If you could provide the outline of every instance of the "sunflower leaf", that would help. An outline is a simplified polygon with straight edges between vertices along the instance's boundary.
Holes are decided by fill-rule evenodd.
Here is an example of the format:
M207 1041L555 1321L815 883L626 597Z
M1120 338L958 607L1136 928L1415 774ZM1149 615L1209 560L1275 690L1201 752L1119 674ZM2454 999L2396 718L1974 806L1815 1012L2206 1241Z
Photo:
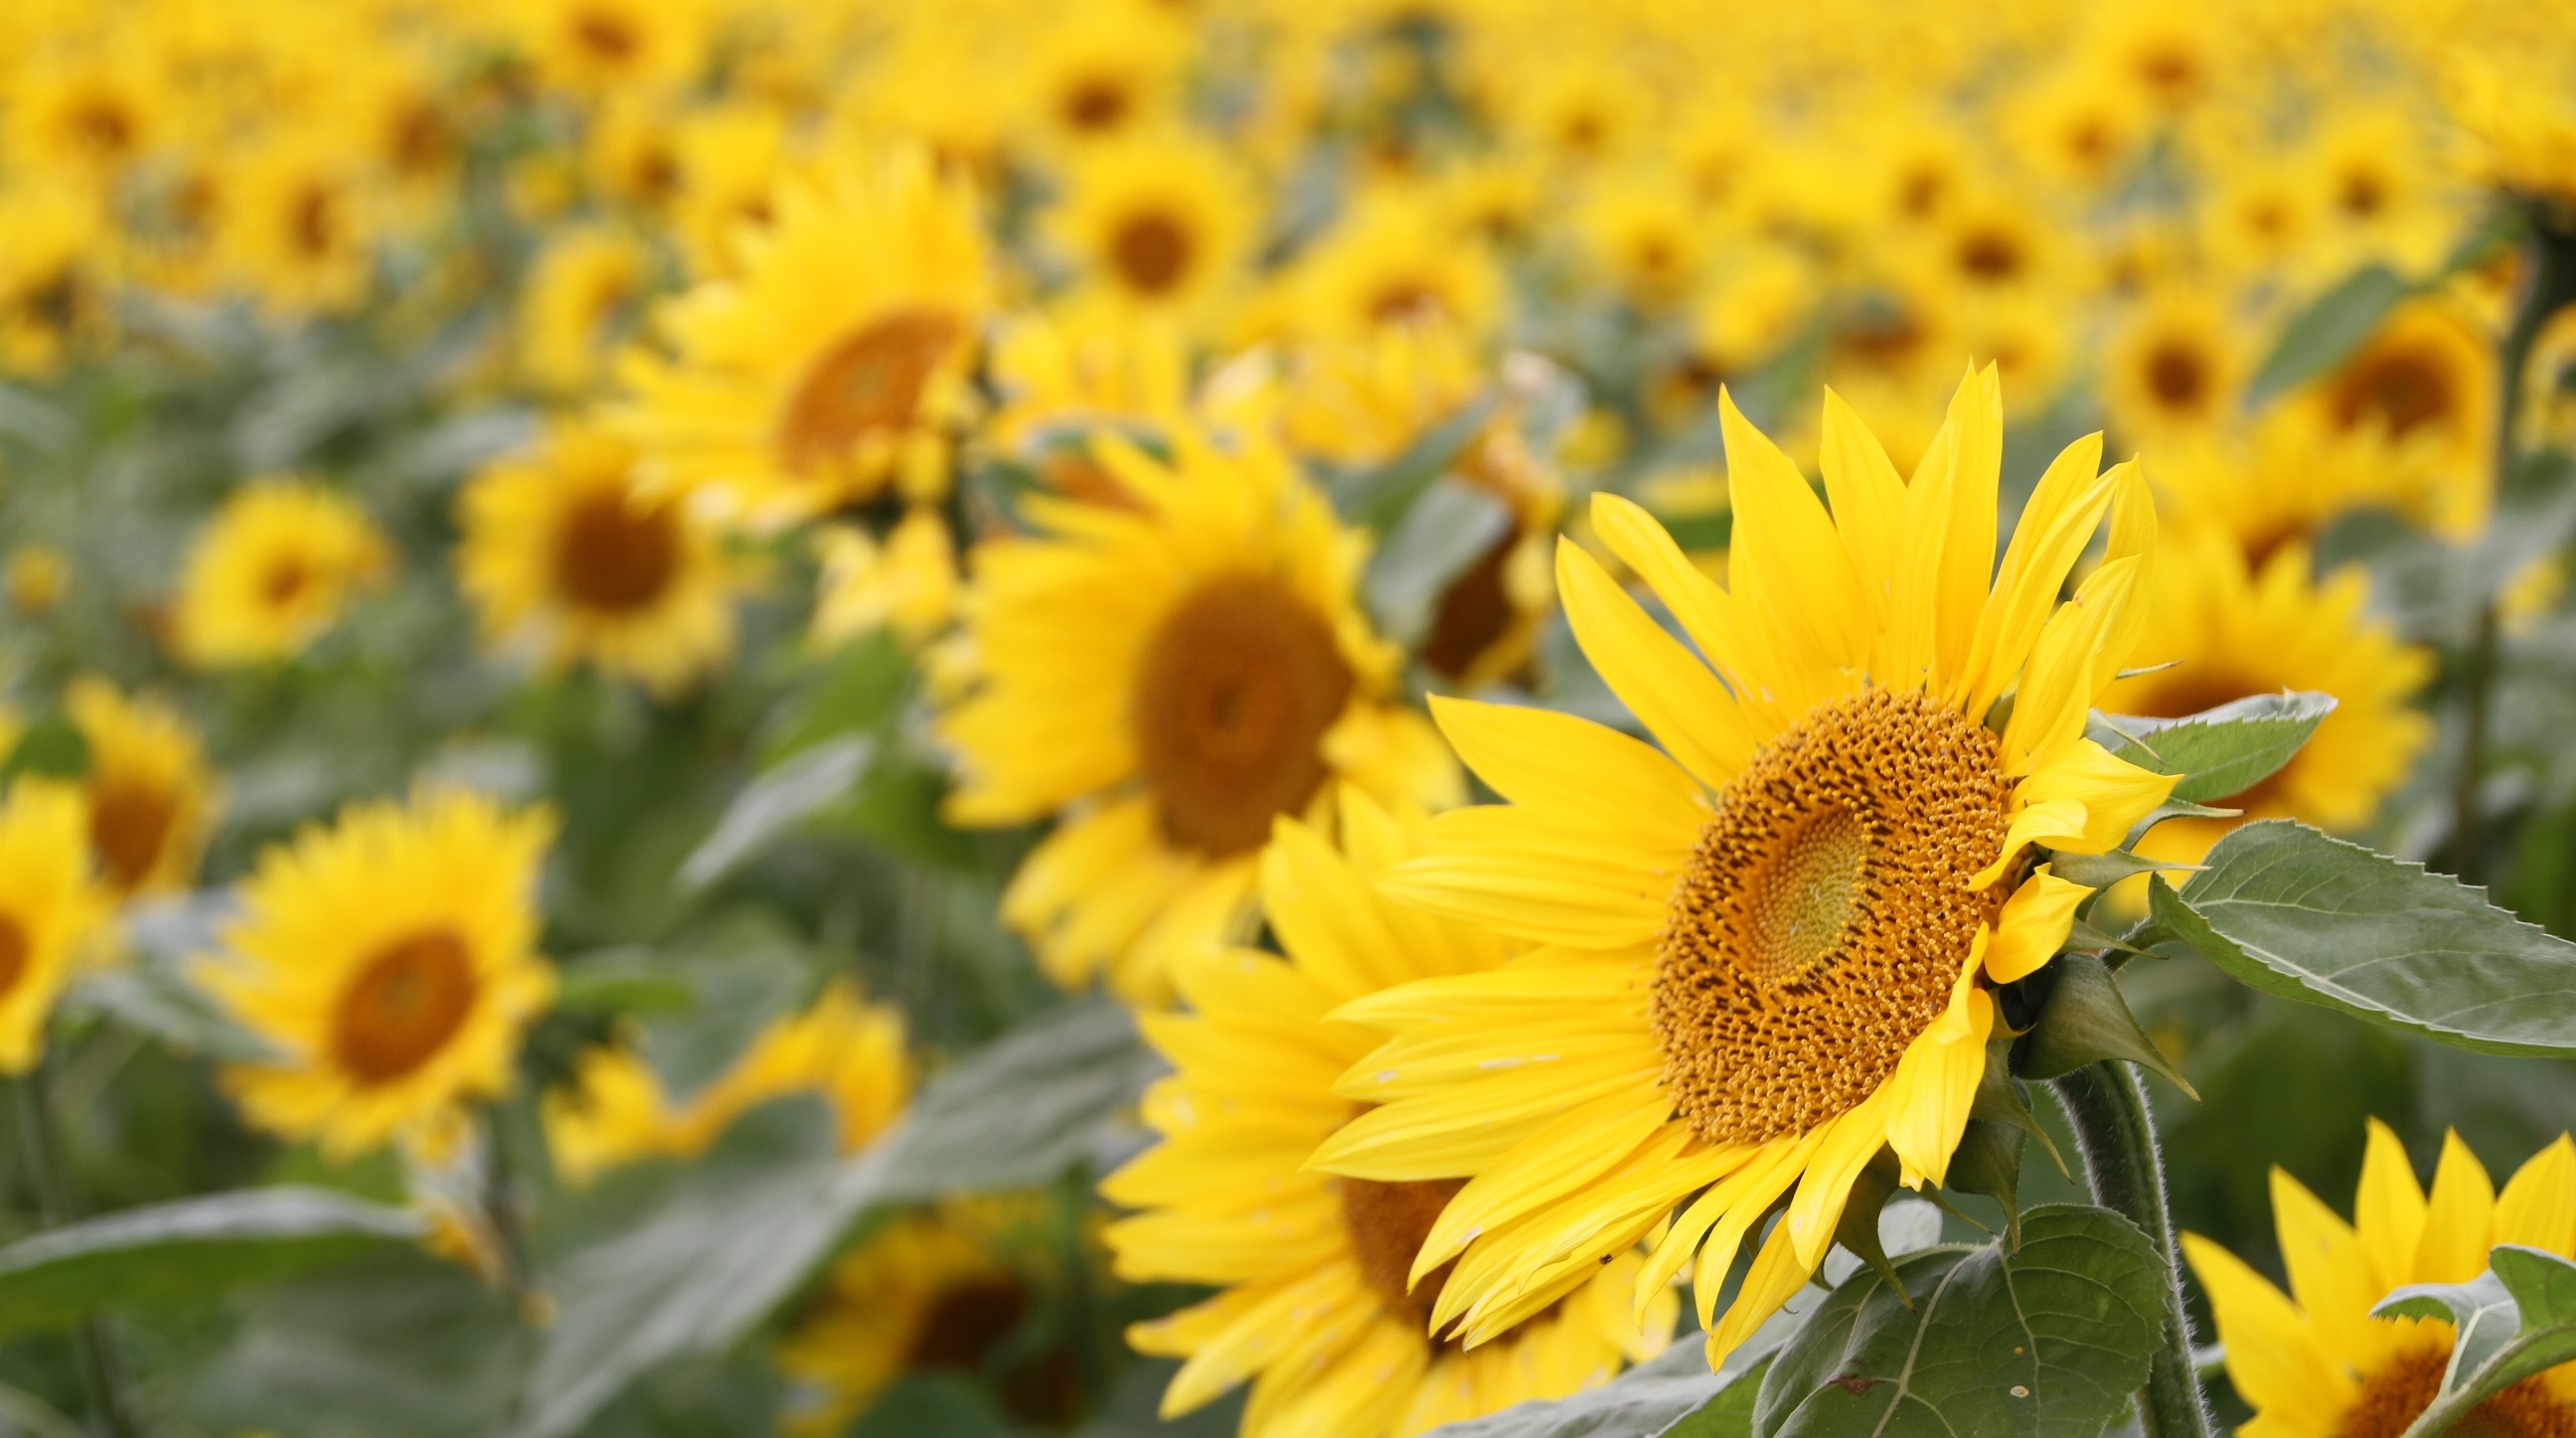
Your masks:
M1862 1270L1809 1313L1775 1358L1758 1397L1753 1432L1759 1438L1838 1438L1842 1435L1984 1434L1996 1438L2093 1438L2115 1417L2144 1379L2162 1315L2163 1269L2144 1234L2109 1209L2051 1204L2026 1211L2019 1251L2000 1244L1931 1248L1895 1261L1913 1305L1910 1309L1876 1272Z
M2198 872L2178 892L2160 876L2150 879L2149 918L2131 941L2145 947L2178 941L2256 990L2333 1009L2475 1052L2533 1056L2576 1055L2576 946L2489 904L2482 891L2287 820L2249 824L2219 840Z
M389 1245L407 1245L421 1238L426 1226L416 1214L321 1189L282 1186L214 1194L115 1212L40 1234L0 1249L0 1335L64 1326L106 1307L164 1308L172 1304L206 1299L230 1288L340 1262Z
M2352 273L2289 322L2247 386L2245 407L2259 409L2274 397L2338 366L2376 332L2392 310L2414 292L2414 286L2387 266L2373 263Z
M2195 804L2218 800L2247 791L2285 766L2337 705L2332 695L2292 691L2279 694L2254 695L2179 720L2095 714L2090 735L2116 756L2156 773L2183 775L2170 797Z
M756 777L738 793L708 837L682 863L676 876L684 890L703 890L750 857L848 794L866 773L875 748L873 735L856 734L819 743L799 752Z
M1410 644L1418 641L1432 628L1444 592L1511 531L1512 517L1505 505L1490 494L1465 483L1444 478L1435 481L1416 501L1371 557L1363 583L1364 596L1387 634Z
M2576 1359L2576 1264L2540 1249L2501 1244L2491 1251L2489 1270L2464 1285L2411 1285L2397 1290L2371 1311L2375 1317L2439 1318L2457 1325L2453 1348L2439 1391L2402 1438L2435 1438L2489 1398L2524 1379Z

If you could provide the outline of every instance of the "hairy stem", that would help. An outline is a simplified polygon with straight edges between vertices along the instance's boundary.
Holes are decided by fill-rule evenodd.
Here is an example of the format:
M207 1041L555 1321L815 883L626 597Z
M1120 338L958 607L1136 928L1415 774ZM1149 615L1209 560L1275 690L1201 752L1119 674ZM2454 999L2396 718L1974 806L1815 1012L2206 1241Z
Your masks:
M41 1058L17 1084L20 1127L44 1226L49 1229L71 1222L77 1215L63 1144L50 1092L49 1061ZM83 1319L73 1330L72 1340L93 1420L106 1438L126 1438L132 1431L121 1398L113 1352L98 1318Z
M2140 1399L2140 1418L2146 1438L2210 1438L2213 1423L2198 1378L2190 1323L2182 1291L2178 1247L2168 1211L2162 1168L2147 1095L2135 1067L2127 1063L2104 1059L2050 1082L2069 1120L2095 1201L2131 1219L2149 1238L2166 1264L2165 1311L2161 1334Z

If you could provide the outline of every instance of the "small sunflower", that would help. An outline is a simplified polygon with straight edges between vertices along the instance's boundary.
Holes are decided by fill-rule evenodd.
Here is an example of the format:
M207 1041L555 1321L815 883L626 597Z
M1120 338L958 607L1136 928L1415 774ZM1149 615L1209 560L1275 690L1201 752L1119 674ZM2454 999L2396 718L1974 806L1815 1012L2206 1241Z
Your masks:
M1560 1399L1656 1354L1669 1340L1679 1303L1668 1289L1634 1315L1629 1300L1642 1257L1632 1251L1596 1268L1558 1307L1475 1349L1441 1340L1429 1320L1448 1270L1415 1276L1415 1257L1457 1184L1333 1178L1304 1166L1313 1149L1354 1114L1333 1085L1376 1046L1372 1033L1327 1017L1340 1005L1411 980L1495 970L1514 947L1493 934L1402 909L1375 892L1373 877L1422 849L1422 824L1345 790L1340 815L1346 858L1314 830L1284 817L1261 863L1265 910L1287 956L1219 949L1183 962L1175 975L1191 1012L1145 1018L1147 1037L1178 1069L1146 1096L1145 1118L1164 1140L1102 1182L1104 1195L1139 1212L1106 1231L1122 1278L1218 1285L1217 1296L1129 1333L1139 1351L1187 1359L1163 1396L1163 1417L1178 1417L1248 1379L1253 1384L1241 1431L1249 1438L1299 1433L1398 1438L1531 1400Z
M1110 141L1155 124L1172 108L1189 42L1188 32L1155 7L1130 0L1111 0L1064 10L1061 19L1042 28L1026 50L1022 73L1008 89L1025 105L1028 126L1042 144L1059 150Z
M2250 350L2242 326L2215 294L2197 285L2169 281L2152 289L2118 327L2105 354L2104 397L2114 432L2128 442L2166 450L2213 443L2236 423Z
M2424 298L2399 307L2375 335L2334 370L2311 385L2287 407L2318 433L2349 446L2347 458L2361 460L2389 476L2385 482L2405 496L2409 506L2443 535L2460 541L2476 534L2486 519L2492 498L2489 448L2494 440L2499 388L2493 351L2467 320L2439 298Z
M544 809L511 813L471 792L436 792L403 806L387 800L352 804L332 826L308 825L290 842L266 848L240 892L241 912L219 934L220 951L198 960L197 981L276 1056L223 1069L220 1080L253 1124L294 1140L315 1139L329 1155L352 1157L394 1138L419 1139L447 1130L466 1102L508 1090L520 1033L552 1000L554 973L535 949L539 919L534 904L539 865L556 823Z
M1003 899L1004 920L1029 937L1049 974L1071 987L1106 969L1116 991L1140 1002L1163 1002L1173 956L1237 932L1250 916L1257 859L1278 814L1308 814L1338 775L1382 796L1411 795L1434 805L1453 798L1459 778L1428 726L1394 699L1401 655L1372 632L1353 599L1365 539L1337 525L1323 499L1273 446L1249 440L1231 453L1183 431L1166 466L1113 436L1095 438L1092 451L1129 500L1118 507L1039 498L1025 505L1038 534L983 543L964 610L975 672L971 691L939 721L962 770L948 813L961 824L1017 824L1055 816L1060 826L1024 863Z
M174 617L173 648L184 661L202 668L244 667L294 657L338 621L356 591L376 585L391 564L390 550L383 536L353 500L296 478L273 478L237 489L193 540L180 576Z
M214 809L213 782L197 735L178 711L151 697L126 697L103 679L85 674L73 680L64 694L64 710L87 744L89 764L85 781L90 847L103 883L119 897L185 890L193 885Z
M61 186L18 186L0 195L0 373L41 378L53 374L108 326L110 291L100 255L108 231L95 201Z
M324 133L304 133L270 139L250 149L239 161L217 219L220 263L233 282L284 315L345 312L364 299L374 283L375 241L385 216L354 149Z
M1486 335L1500 319L1504 291L1499 271L1482 240L1456 232L1426 200L1389 194L1363 203L1320 239L1294 266L1283 299L1290 311L1282 323L1291 334L1321 338L1355 338L1381 326L1430 321L1449 324L1472 336Z
M1676 174L1651 172L1596 183L1588 189L1573 220L1589 269L1611 279L1631 303L1644 310L1668 306L1699 277L1712 247L1705 222L1696 212L1689 191Z
M2232 1385L2256 1415L2237 1430L2254 1438L2382 1438L2404 1432L2440 1391L2456 1337L2454 1325L2438 1320L2374 1318L2369 1311L2398 1286L2466 1283L2486 1268L2494 1245L2516 1244L2576 1257L2576 1223L2569 1198L2576 1190L2576 1145L2564 1135L2527 1161L2500 1192L2457 1134L2447 1134L2429 1196L2421 1187L2396 1135L2373 1119L2350 1223L2278 1167L2270 1171L2271 1196L2289 1293L2219 1245L2194 1233L2182 1236L2185 1255L2210 1300ZM2523 1435L2560 1434L2576 1428L2576 1363L2528 1377L2492 1397L2458 1420L2462 1431Z
M490 646L528 646L541 664L556 671L580 661L641 682L658 693L674 694L729 660L734 646L733 570L713 529L678 496L651 493L639 483L634 446L592 424L567 420L550 431L532 456L495 464L478 475L460 495L459 583L476 607L481 635Z
M1099 293L1140 309L1199 316L1238 279L1257 218L1248 187L1223 149L1183 131L1141 133L1087 150L1075 166L1065 198L1051 220L1057 241L1077 262L1085 283Z
M579 95L630 94L676 88L705 63L704 36L710 19L701 0L538 0L508 10L539 76L551 86Z
M2433 673L2433 656L2423 648L2399 643L2384 623L2367 616L2367 576L2355 565L2317 582L2305 543L2288 542L2255 567L2220 537L2195 533L2167 546L2146 589L2149 624L2132 658L2141 665L2180 661L2117 681L2100 700L2105 712L2175 719L2249 696L2293 690L2329 693L2338 704L2288 764L2250 791L2215 802L2246 811L2246 820L2176 819L2149 833L2136 851L2151 857L2195 864L2224 832L2249 819L2291 816L2336 831L2367 826L2432 739L2432 722L2409 703Z
M12 547L0 567L0 590L10 607L21 615L33 617L52 612L70 594L74 576L72 562L62 550L43 544L23 543Z
M907 492L930 495L945 488L948 427L971 403L966 381L994 295L992 270L973 195L960 183L936 174L926 154L905 149L866 167L781 186L775 226L743 237L740 277L703 284L667 304L659 318L672 350L668 358L636 355L625 368L631 392L612 422L640 446L654 474L769 528L874 495L898 476Z
M101 184L111 181L158 145L170 122L168 95L137 57L112 43L83 54L33 55L10 70L12 93L8 109L10 154L31 170Z
M518 328L521 373L541 391L555 395L574 395L594 385L605 373L607 349L624 327L621 321L650 288L653 275L652 255L634 235L602 226L573 226L554 232L531 265L522 288Z
M45 1026L57 997L106 935L114 897L93 880L86 836L90 820L81 793L71 786L36 778L19 778L0 799L0 1073L23 1074L42 1056Z
M1998 569L1993 560L2004 404L1992 369L1970 375L1909 484L1844 405L1826 397L1821 502L1797 467L1722 401L1734 527L1723 589L1633 503L1597 494L1592 517L1600 540L1648 582L1701 652L1661 628L1578 546L1558 547L1558 584L1577 641L1662 750L1589 722L1539 710L1435 699L1435 715L1468 764L1510 802L1435 817L1426 854L1388 869L1380 883L1397 898L1543 946L1491 973L1413 982L1336 1011L1396 1036L1343 1077L1340 1093L1371 1108L1327 1140L1313 1160L1333 1173L1391 1183L1467 1178L1413 1261L1413 1279L1454 1262L1430 1321L1474 1344L1494 1337L1592 1279L1599 1263L1653 1239L1637 1288L1641 1305L1695 1257L1701 1274L1722 1274L1780 1201L1787 1203L1722 1317L1715 1282L1697 1290L1713 1361L1730 1350L1817 1271L1860 1171L1886 1153L1908 1187L1942 1182L1983 1071L1993 1009L1987 986L2033 973L2058 952L2084 887L2053 876L2031 848L2103 853L2168 794L2173 781L2119 761L2083 735L2086 713L2138 636L2156 529L2143 482L2127 464L2097 475L2099 436L2068 446L2042 477ZM2065 604L2059 588L2107 514L2107 557ZM2003 694L2016 696L1999 730L1985 723Z

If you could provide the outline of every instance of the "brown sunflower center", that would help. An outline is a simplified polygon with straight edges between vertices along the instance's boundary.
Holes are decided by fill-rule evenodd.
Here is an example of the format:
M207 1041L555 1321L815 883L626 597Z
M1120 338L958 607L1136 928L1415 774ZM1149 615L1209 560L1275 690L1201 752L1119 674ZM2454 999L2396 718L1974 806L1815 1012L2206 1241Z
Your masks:
M336 245L339 233L339 209L337 196L327 186L316 184L304 188L295 197L290 207L289 224L290 237L297 251L307 257L327 256Z
M1060 109L1067 127L1079 133L1095 133L1114 128L1126 117L1133 105L1127 87L1114 78L1093 77L1078 82L1066 91Z
M1152 792L1163 832L1174 843L1218 858L1249 852L1266 843L1274 816L1301 811L1328 776L1319 742L1342 713L1357 680L1325 619L1278 580L1253 573L1208 580L1181 602L1147 643L1131 700L1142 771Z
M860 442L873 436L897 434L912 423L929 380L938 365L963 338L963 325L955 314L940 308L898 310L863 326L833 345L815 362L790 399L780 425L778 441L782 462L792 471L806 472L844 460Z
M1393 281L1379 288L1368 306L1369 319L1378 324L1394 324L1437 319L1444 309L1435 290L1428 285L1415 280L1403 279Z
M263 574L261 586L262 598L272 607L281 609L293 606L317 577L300 556L284 555L273 560Z
M2211 368L2206 357L2198 348L2179 340L2166 340L2154 346L2146 357L2144 368L2148 390L2164 408L2175 411L2196 411L2204 405L2211 389Z
M2388 185L2381 175L2368 169L2355 168L2344 173L2337 190L2337 202L2344 213L2356 219L2365 220L2375 217L2389 206Z
M623 614L647 607L664 593L678 567L680 548L679 520L672 503L637 504L620 488L587 495L569 509L558 532L554 566L563 592L580 606Z
M1725 791L1672 893L1651 998L1651 1020L1677 1110L1709 1142L1752 1142L1805 1131L1859 1104L1890 1076L1908 1045L1943 1011L1979 927L1995 918L2006 886L1971 893L1969 879L1995 857L2005 832L2009 782L1997 771L1998 741L1986 728L1924 696L1876 689L1821 705L1759 755Z
M98 97L77 105L70 114L68 127L88 149L101 156L113 159L121 158L134 148L137 128L133 117L123 105L111 99Z
M2017 278L2027 266L2028 258L2024 245L2016 235L2000 228L1982 227L1970 231L1961 238L1956 253L1957 266L1965 276L1977 283L2002 284Z
M626 16L600 9L585 9L574 18L570 28L576 44L596 59L613 64L623 62L633 57L641 49L641 38Z
M939 1291L922 1312L905 1357L908 1369L975 1369L986 1354L1020 1324L1029 1306L1029 1292L1019 1280L1008 1275L994 1274L963 1279Z
M2392 438L2401 438L2420 427L2452 420L2460 404L2460 379L2440 355L2419 345L2388 345L2368 350L2336 379L2329 393L2330 410L2337 425L2348 430L2367 424L2381 425Z
M465 942L451 930L433 927L392 942L367 960L341 995L334 1014L332 1048L340 1067L363 1085L385 1084L409 1075L437 1053L464 1024L477 994L478 983Z
M1408 1290L1408 1279L1416 1256L1447 1203L1463 1185L1455 1180L1387 1182L1345 1177L1336 1180L1343 1220L1354 1261L1364 1282L1389 1310L1418 1328L1425 1327L1455 1262L1441 1265Z
M2361 1391L2334 1431L2333 1438L2397 1438L2429 1405L2438 1392L2450 1354L2447 1347L2435 1346L2404 1353L2364 1379ZM2543 1375L2519 1382L2483 1402L2455 1423L2449 1431L2467 1438L2576 1438L2576 1412L2554 1394Z
M1190 271L1194 247L1189 230L1172 215L1150 209L1127 218L1119 227L1111 245L1112 264L1129 287L1148 296L1161 296L1178 287Z
M32 943L25 929L13 915L0 913L0 998L13 992L24 973L32 954Z
M90 821L90 841L110 886L122 892L134 889L150 874L157 861L176 816L169 794L149 785L126 783L103 786L93 797Z

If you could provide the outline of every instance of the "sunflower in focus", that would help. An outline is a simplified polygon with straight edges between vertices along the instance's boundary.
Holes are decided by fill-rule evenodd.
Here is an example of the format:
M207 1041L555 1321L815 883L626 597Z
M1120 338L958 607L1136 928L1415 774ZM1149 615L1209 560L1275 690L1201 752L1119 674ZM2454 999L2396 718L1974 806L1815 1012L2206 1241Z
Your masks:
M522 292L518 325L521 371L539 390L556 395L573 395L590 387L602 376L607 345L621 327L620 319L650 288L653 270L651 255L635 236L606 226L574 226L553 234L531 265Z
M2429 1195L2420 1185L2396 1135L2372 1119L2352 1221L2345 1220L2277 1166L2271 1170L2270 1189L2288 1293L2224 1248L2196 1233L2183 1235L2184 1254L2211 1302L2230 1382L2256 1415L2238 1430L2264 1438L2349 1438L2403 1433L2441 1390L2457 1334L2449 1321L2373 1317L2369 1311L2394 1289L2412 1284L2465 1284L2485 1269L2496 1244L2520 1245L2576 1257L2576 1146L2564 1135L2529 1159L2498 1194L2484 1168L2455 1134L2447 1134ZM2560 1365L2503 1389L2458 1420L2467 1432L2552 1435L2576 1427L2576 1365Z
M1201 313L1237 279L1257 220L1253 201L1228 154L1214 144L1182 131L1139 134L1088 150L1075 165L1066 197L1051 219L1057 241L1074 259L1092 289L1136 309L1191 315Z
M181 572L173 622L173 649L184 661L201 668L243 667L294 657L338 621L356 591L376 585L392 563L388 543L359 506L343 495L291 477L250 484L234 492L193 540Z
M0 1074L25 1074L42 1057L45 1027L57 996L85 962L94 957L107 932L114 897L93 880L87 836L89 818L82 794L72 786L38 778L20 777L0 797Z
M2234 425L2248 365L2248 343L2242 328L2216 294L2196 284L2169 282L2151 289L2115 332L2106 353L2102 387L2113 430L2128 443L2175 450L2213 442Z
M777 1347L777 1364L802 1390L780 1429L791 1438L836 1438L896 1380L915 1373L992 1373L1004 1411L1023 1422L1061 1428L1072 1416L1075 1382L1062 1350L1017 1354L1012 1343L1036 1308L1048 1275L1039 1248L1046 1240L1039 1205L1013 1196L952 1200L932 1210L894 1219L863 1239L828 1271L817 1299Z
M1495 1337L1591 1280L1602 1262L1652 1240L1636 1289L1641 1305L1695 1259L1703 1276L1726 1273L1747 1238L1760 1243L1737 1297L1721 1316L1715 1281L1696 1290L1715 1362L1815 1274L1863 1168L1882 1161L1911 1188L1942 1183L1984 1070L1994 1011L1988 988L2036 972L2060 950L2085 887L2052 875L2040 852L2105 853L2168 794L2174 780L2129 766L2083 736L2087 713L2139 636L2156 521L2134 466L2098 473L2099 435L2069 445L2041 478L1998 569L1993 560L2004 404L1992 368L1968 376L1910 483L1830 391L1821 426L1825 503L1793 463L1721 399L1733 524L1726 588L1701 572L1642 508L1596 494L1596 535L1656 593L1700 652L1661 628L1580 546L1559 544L1558 585L1575 639L1661 748L1549 711L1434 699L1435 716L1470 768L1510 801L1433 818L1427 853L1389 868L1380 882L1395 898L1541 946L1490 973L1424 980L1345 1005L1335 1017L1393 1032L1338 1088L1366 1110L1324 1144L1313 1161L1333 1173L1387 1183L1467 1179L1412 1264L1413 1279L1454 1262L1429 1319L1472 1345ZM2062 605L2059 588L2107 516L2105 559Z
M1251 912L1257 860L1278 814L1309 815L1337 776L1381 797L1454 803L1459 777L1429 726L1395 701L1401 653L1371 631L1354 598L1365 539L1337 524L1324 500L1273 446L1250 438L1230 452L1183 430L1167 466L1112 435L1096 436L1091 450L1128 499L1122 507L1034 497L1023 506L1037 533L981 544L964 614L974 673L938 727L959 758L961 779L947 806L952 821L975 826L1061 821L1018 871L1002 901L1003 920L1028 937L1048 974L1072 988L1106 969L1111 987L1136 1003L1165 1003L1174 956L1240 933Z
M248 150L233 169L232 182L218 215L220 263L233 282L286 316L338 312L357 306L373 286L376 237L384 216L351 147L319 132L272 138Z
M1189 1013L1146 1017L1147 1038L1178 1070L1146 1096L1145 1119L1164 1140L1102 1182L1103 1194L1139 1212L1106 1231L1122 1278L1219 1285L1218 1296L1129 1332L1138 1351L1187 1359L1163 1396L1162 1416L1179 1417L1248 1378L1253 1386L1241 1429L1246 1438L1299 1433L1398 1438L1531 1400L1562 1398L1652 1356L1668 1343L1679 1301L1667 1288L1634 1315L1629 1300L1642 1257L1632 1251L1594 1269L1556 1308L1473 1349L1441 1340L1429 1319L1448 1270L1419 1274L1414 1259L1458 1185L1450 1181L1385 1182L1331 1177L1304 1166L1314 1148L1353 1115L1334 1083L1376 1045L1372 1033L1328 1018L1341 1005L1410 980L1493 971L1513 947L1493 934L1398 907L1375 892L1373 877L1423 849L1422 821L1344 791L1339 819L1345 858L1316 831L1284 817L1261 863L1264 906L1285 958L1236 948L1191 957L1175 973ZM1274 1337L1290 1321L1311 1339L1283 1349Z
M292 1140L314 1139L334 1158L352 1157L394 1138L428 1142L451 1130L465 1103L508 1091L520 1034L552 1001L554 972L536 952L538 869L556 822L543 808L511 812L469 791L425 793L406 806L385 800L352 804L330 826L308 825L289 842L266 848L240 890L241 911L218 934L220 951L198 959L195 979L276 1057L223 1069L220 1080L253 1124Z
M2432 739L2432 722L2409 704L2435 668L2429 651L2399 642L2383 622L2367 616L2368 577L2354 565L2318 582L2306 543L2287 542L2255 566L2222 538L2205 532L2185 535L2167 546L2147 587L2149 625L2132 658L2151 671L2116 681L2100 701L2106 713L2176 719L2250 696L2294 690L2331 694L2338 704L2287 765L2249 791L2214 802L2245 811L2245 819L2174 819L2153 830L2135 849L2147 857L2197 864L2220 835L2253 818L2294 817L2330 830L2350 831L2368 825Z
M489 646L524 646L550 671L581 662L639 681L658 694L675 694L729 660L734 647L735 574L716 532L678 496L653 493L639 483L636 451L624 440L588 422L566 421L550 431L532 456L494 464L471 481L458 500L463 536L457 559L460 585L475 605L482 637Z
M197 735L175 708L147 696L125 696L100 677L85 675L75 678L64 693L64 711L87 745L89 761L86 779L89 846L102 882L119 897L186 890L193 885L214 810L213 781Z
M971 404L967 382L985 320L995 302L992 268L973 194L960 182L938 175L923 152L902 149L871 164L780 186L774 227L742 236L740 276L703 284L665 305L658 320L671 345L668 357L638 355L624 367L630 392L611 422L640 446L650 473L760 527L773 527L877 494L892 480L917 497L945 492L950 429Z

